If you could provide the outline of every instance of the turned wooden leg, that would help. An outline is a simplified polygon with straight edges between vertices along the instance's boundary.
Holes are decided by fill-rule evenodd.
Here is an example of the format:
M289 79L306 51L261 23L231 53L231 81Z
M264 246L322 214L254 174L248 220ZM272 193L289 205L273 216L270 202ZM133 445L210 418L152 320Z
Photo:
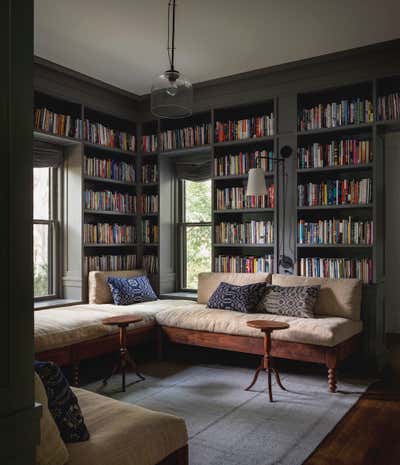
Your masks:
M333 393L336 392L337 387L336 368L328 368L328 379L329 391Z
M254 376L253 380L249 386L245 389L247 391L251 389L253 387L257 380L260 372L261 371L263 370L263 365L261 364L257 369Z
M337 384L336 372L338 363L338 359L336 350L334 349L333 349L326 353L326 365L328 369L328 381L329 391L333 393L336 392Z
M79 362L76 362L72 364L72 385L75 387L79 387Z

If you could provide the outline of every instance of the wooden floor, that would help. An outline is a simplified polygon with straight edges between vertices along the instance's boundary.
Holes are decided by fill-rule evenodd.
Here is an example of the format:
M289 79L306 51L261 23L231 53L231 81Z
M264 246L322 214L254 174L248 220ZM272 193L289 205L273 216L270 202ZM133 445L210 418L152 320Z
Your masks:
M400 465L400 386L385 382L379 382L371 386L358 402L339 423L314 452L302 465Z

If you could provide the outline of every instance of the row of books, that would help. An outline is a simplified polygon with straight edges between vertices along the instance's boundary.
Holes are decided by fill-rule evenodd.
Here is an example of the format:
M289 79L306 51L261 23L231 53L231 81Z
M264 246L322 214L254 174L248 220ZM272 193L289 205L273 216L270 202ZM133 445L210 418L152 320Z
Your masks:
M159 209L159 199L158 194L152 195L154 194L143 194L141 198L141 210L143 214L154 213L158 213Z
M87 272L92 271L108 271L131 270L137 268L137 259L136 255L129 254L127 255L111 255L89 256L85 256L85 269Z
M240 140L259 137L270 136L274 134L274 114L272 113L269 115L256 116L240 120L216 121L215 126L215 142L219 142Z
M273 244L274 240L274 225L272 221L259 221L253 220L245 223L235 223L223 222L215 226L215 242L223 244Z
M242 175L247 174L250 169L259 166L264 169L265 172L273 172L273 151L262 150L261 151L249 152L241 152L237 154L227 154L214 159L214 172L215 176L221 176Z
M298 225L298 243L314 245L317 244L326 244L369 245L373 245L373 221L359 221L355 220L351 217L344 219L327 219L314 222L303 220L299 220Z
M34 120L33 124L35 129L47 132L55 135L67 137L80 138L80 134L81 120L77 118L73 118L72 116L53 112L46 108L38 108L34 110Z
M267 255L258 257L254 256L239 256L219 255L215 257L215 271L218 272L248 273L265 272L272 272L273 268L273 255Z
M131 225L102 223L95 224L84 224L84 244L131 244L135 242L136 238L136 234L135 227Z
M85 190L85 209L115 212L118 213L136 213L137 209L136 202L136 197L127 193L114 192L107 190L101 191Z
M205 123L203 124L189 127L167 130L161 133L161 150L163 151L188 148L211 143L211 123Z
M155 255L144 255L142 265L146 272L150 274L154 274L159 272L159 261L157 256Z
M128 163L111 159L101 159L94 157L90 157L84 156L84 174L88 176L100 177L101 178L119 181L130 183L134 183L136 178L134 166Z
M275 195L274 188L274 184L267 186L267 195L261 196L246 196L246 187L229 187L222 189L216 189L216 202L218 210L233 209L260 208L274 208L274 201Z
M158 225L153 223L149 220L142 220L142 239L145 244L151 244L158 243L159 241L159 229Z
M314 277L338 279L349 278L354 278L362 280L365 283L371 283L373 279L373 262L371 258L323 258L314 257L310 258L301 258L299 262L299 275L307 277Z
M340 127L341 126L373 122L374 118L372 101L368 99L362 99L359 98L350 100L343 100L326 104L320 104L310 108L305 108L300 111L299 116L299 121L298 125L299 131L305 131L315 129Z
M310 145L298 148L298 169L329 167L364 164L372 162L372 144L370 140L345 139L332 141L328 144L314 143Z
M384 96L378 97L377 102L377 116L378 120L383 120L383 121L395 119L400 119L400 92L395 92Z
M142 178L141 176L142 182L143 183L145 184L150 183L154 183L158 182L158 167L157 163L150 163L142 165L141 170Z
M82 139L91 143L119 149L134 152L135 150L135 136L129 133L110 128L98 122L92 122L86 118L82 123Z
M141 147L142 152L147 153L156 152L158 148L158 141L157 134L154 134L150 135L144 135L142 136Z
M367 178L356 180L331 180L319 183L314 183L310 182L303 185L298 185L298 206L319 206L340 205L353 204L351 205L368 204L372 202L372 179Z

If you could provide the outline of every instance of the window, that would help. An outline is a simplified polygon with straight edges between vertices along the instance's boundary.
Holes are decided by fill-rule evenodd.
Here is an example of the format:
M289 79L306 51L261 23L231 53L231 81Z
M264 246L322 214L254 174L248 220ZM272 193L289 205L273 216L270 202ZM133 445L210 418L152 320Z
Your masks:
M189 181L181 181L181 218L180 227L181 249L181 288L187 290L193 290L197 289L197 280L199 272L204 272L211 271L212 265L212 233L211 212L212 208L211 195L211 180L199 182Z
M40 168L34 168L33 185L34 190L33 195L33 253L34 275L34 294L35 300L40 300L46 298L58 297L59 267L59 235L60 227L58 219L58 206L57 197L58 191L57 168L42 167Z

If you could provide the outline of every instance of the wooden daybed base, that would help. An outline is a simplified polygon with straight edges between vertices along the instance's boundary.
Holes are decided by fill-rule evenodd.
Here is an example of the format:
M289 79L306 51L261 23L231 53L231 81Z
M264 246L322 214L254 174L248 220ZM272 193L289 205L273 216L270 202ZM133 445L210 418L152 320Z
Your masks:
M262 338L184 329L164 326L159 326L155 324L137 328L128 332L127 343L129 347L147 343L156 343L159 360L163 358L165 343L181 344L233 351L252 354L263 355L263 342ZM328 384L330 392L335 392L337 385L336 371L341 362L361 347L361 334L357 334L351 338L333 347L329 347L276 340L272 344L272 355L279 358L318 363L326 365L328 372ZM72 385L79 386L79 362L83 360L114 352L119 350L119 335L115 334L75 344L70 346L38 353L36 355L37 360L50 360L62 366L70 365L72 369Z

